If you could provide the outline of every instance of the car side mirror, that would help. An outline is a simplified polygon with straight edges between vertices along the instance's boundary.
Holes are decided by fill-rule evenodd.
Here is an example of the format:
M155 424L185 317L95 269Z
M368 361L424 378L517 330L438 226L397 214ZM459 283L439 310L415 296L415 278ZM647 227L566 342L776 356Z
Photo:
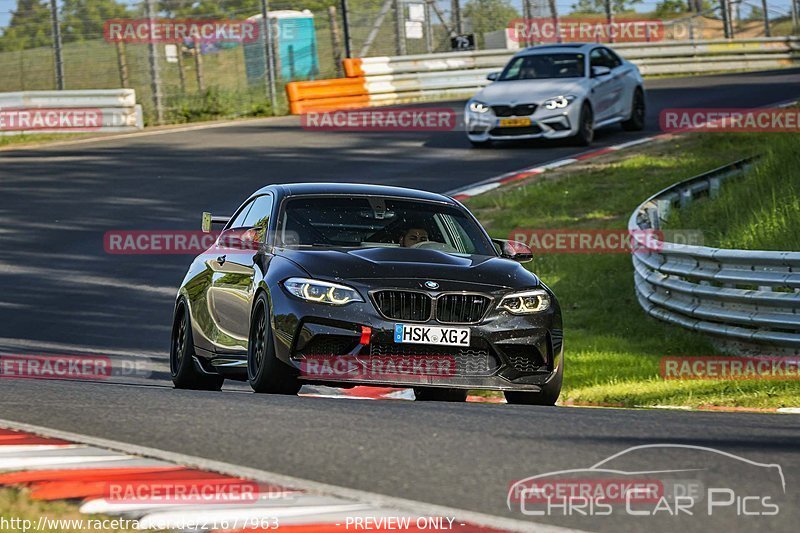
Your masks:
M492 241L495 245L503 258L510 259L522 263L531 261L533 257L533 253L530 247L522 242L509 240L497 239L492 239Z
M228 223L231 217L219 216L214 216L209 212L203 212L202 217L201 228L203 232L207 233L211 231L212 225L216 224L220 225L224 225Z
M226 230L219 236L219 245L226 248L230 248L247 251L258 251L265 245L264 233L260 227L253 227L251 228L239 228Z
M495 81L499 78L500 74L500 72L491 72L493 73L489 73L486 77L487 80L491 81Z
M595 78L611 74L611 68L604 66L591 66L591 77Z

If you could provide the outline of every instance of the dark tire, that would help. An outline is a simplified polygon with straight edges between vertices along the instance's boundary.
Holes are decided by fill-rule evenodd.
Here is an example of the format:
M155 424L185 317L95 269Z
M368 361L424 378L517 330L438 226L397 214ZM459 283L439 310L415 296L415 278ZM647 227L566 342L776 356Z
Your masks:
M487 140L488 141L477 141L469 140L470 143L473 148L477 148L481 149L488 148L491 146L491 141Z
M563 378L564 360L562 355L561 363L557 372L553 379L544 386L542 391L538 393L505 391L504 394L508 404L534 405L547 406L554 406L559 397L561 391Z
M465 402L466 400L468 391L464 389L428 388L429 387L414 387L415 399L417 401L429 401L452 402Z
M631 117L627 120L621 123L622 127L625 131L640 131L644 129L645 123L645 115L646 111L644 94L640 87L634 91L632 106Z
M571 138L576 146L588 146L592 143L594 136L594 121L593 112L590 105L588 103L584 103L581 109L579 121L578 132Z
M193 359L195 355L190 316L186 302L181 299L176 306L172 330L170 357L170 365L171 377L175 388L180 389L205 390L220 390L224 381L223 376L207 375L198 370Z
M265 293L261 292L255 302L251 319L248 347L247 366L248 380L254 392L259 393L294 395L298 392L301 386L297 379L297 373L289 366L277 359L271 329L270 307Z

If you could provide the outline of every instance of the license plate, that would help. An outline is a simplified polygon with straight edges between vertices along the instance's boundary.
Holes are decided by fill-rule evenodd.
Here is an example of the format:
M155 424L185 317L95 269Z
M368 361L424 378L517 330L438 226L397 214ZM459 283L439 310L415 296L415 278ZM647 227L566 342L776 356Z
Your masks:
M409 324L395 324L394 335L394 341L397 343L403 343L426 344L456 346L470 346L470 328L441 327Z
M532 122L530 118L524 117L526 118L507 118L499 120L499 127L523 127L530 126Z

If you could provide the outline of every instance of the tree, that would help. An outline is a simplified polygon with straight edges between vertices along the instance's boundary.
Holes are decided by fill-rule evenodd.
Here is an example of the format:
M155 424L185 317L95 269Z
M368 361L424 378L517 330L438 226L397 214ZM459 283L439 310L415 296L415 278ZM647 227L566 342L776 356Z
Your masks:
M664 17L664 16L680 14L687 12L689 8L688 4L682 0L664 0L657 3L655 10L655 15L659 17Z
M575 14L592 14L594 15L605 14L605 10L606 0L581 0L576 4L571 5ZM614 14L625 13L630 13L634 11L634 6L641 3L644 0L611 0L612 11Z
M512 21L521 17L519 13L511 4L509 0L469 0L464 7L462 11L463 17L470 22L472 30L481 42L485 33L507 28Z
M0 39L0 51L14 51L38 47L48 46L52 44L52 32L50 10L44 0L18 0L17 7L13 12L12 16Z
M61 11L62 40L66 43L97 39L102 38L105 20L125 18L131 15L126 7L113 0L63 0Z

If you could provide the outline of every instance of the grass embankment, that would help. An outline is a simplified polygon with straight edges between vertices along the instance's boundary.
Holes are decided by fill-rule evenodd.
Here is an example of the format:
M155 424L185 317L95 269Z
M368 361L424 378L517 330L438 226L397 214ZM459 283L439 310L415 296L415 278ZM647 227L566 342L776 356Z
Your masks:
M0 523L0 533L21 533L27 525L27 531L34 531L39 524L40 518L45 516L47 520L42 522L43 528L37 531L44 532L57 531L67 533L74 533L92 531L111 533L133 531L132 529L115 529L114 526L123 525L119 522L113 523L114 518L96 515L84 515L79 512L76 504L65 502L45 502L30 499L25 490L5 489L0 489L0 515L3 519ZM83 524L69 521L84 520ZM88 520L101 521L89 523ZM110 522L101 522L108 519ZM65 522L54 522L56 520Z
M675 228L711 228L705 244L721 243L744 247L747 241L762 247L772 242L777 249L798 249L798 204L800 139L790 135L707 134L686 136L649 146L607 163L608 157L546 173L517 187L504 188L469 200L468 204L494 237L508 238L514 228L541 229L625 229L632 210L648 196L676 182L749 155L770 153L759 170L739 183L726 183L721 201L699 202ZM584 254L538 254L529 265L556 293L563 308L566 355L566 373L561 401L646 405L777 407L800 404L800 382L752 380L664 380L660 375L660 361L663 356L702 356L718 354L705 337L660 322L647 316L636 301L633 285L633 269L630 256L624 253Z

